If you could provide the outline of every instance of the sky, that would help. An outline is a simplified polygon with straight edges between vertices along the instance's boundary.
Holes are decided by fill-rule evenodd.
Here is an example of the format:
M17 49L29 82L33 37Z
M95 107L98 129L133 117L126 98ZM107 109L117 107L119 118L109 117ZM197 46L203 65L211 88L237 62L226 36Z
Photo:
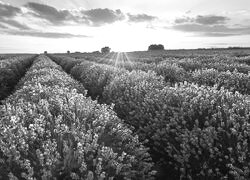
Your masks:
M217 48L235 46L250 47L250 0L0 0L0 53L40 53L44 51L53 52L79 51L84 52L100 51L101 47L108 46L114 51L141 51L146 50L150 44L162 44L167 49Z

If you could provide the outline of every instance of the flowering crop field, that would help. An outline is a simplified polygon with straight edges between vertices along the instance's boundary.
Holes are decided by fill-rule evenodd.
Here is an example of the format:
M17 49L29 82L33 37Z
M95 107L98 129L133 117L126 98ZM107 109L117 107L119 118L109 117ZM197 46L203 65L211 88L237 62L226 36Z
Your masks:
M16 59L8 60L8 65L4 65L0 70L4 74L11 69L10 75L0 79L0 83L9 82L8 77L16 77L9 85L14 90L9 96L9 89L1 88L2 101L0 108L0 179L39 179L43 180L52 179L83 179L92 180L149 179L176 180L180 179L207 180L227 179L232 180L250 179L250 56L246 55L237 57L227 53L217 54L195 55L191 53L185 56L164 55L159 52L148 54L137 51L132 59L130 54L125 53L97 54L84 54L76 56L72 54L61 54L41 55L34 57L20 56Z
M250 128L250 104L249 100L250 90L250 56L236 57L224 55L187 57L169 58L156 58L150 61L144 57L137 61L129 58L127 54L119 54L79 56L75 58L71 55L50 55L52 59L76 79L88 90L87 95L101 103L112 104L117 115L127 124L133 128L133 132L138 135L140 140L149 148L149 152L155 164L154 168L157 170L156 179L200 179L250 179Z
M17 85L17 90L3 102L0 108L0 116L1 120L0 125L0 165L1 179L100 179L150 179L154 173L152 168L153 164L147 148L139 141L138 136L133 135L131 129L124 124L122 120L118 118L110 106L100 104L85 96L86 92L85 88L79 83L64 72L61 67L46 56L40 56L35 59L33 64L26 74Z

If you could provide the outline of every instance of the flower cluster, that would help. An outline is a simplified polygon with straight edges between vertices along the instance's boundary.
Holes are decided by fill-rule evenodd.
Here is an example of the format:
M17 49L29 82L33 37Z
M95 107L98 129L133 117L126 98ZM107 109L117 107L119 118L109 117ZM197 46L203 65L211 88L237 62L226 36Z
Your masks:
M248 55L241 57L234 57L234 60L240 63L241 63L245 64L250 65L250 58L249 53Z
M195 59L189 58L185 58L183 59L182 59L177 62L176 63L186 71L188 72L191 71L195 71L193 70L204 68L204 63L202 63L202 62Z
M154 71L159 75L163 76L166 82L171 82L169 83L173 84L177 82L184 82L188 77L188 73L181 67L174 63L172 63L162 62L155 66Z
M34 56L30 55L24 55L22 56L17 56L2 60L1 59L0 68L0 100L2 100L7 97L14 87L18 82L23 75L24 75L26 71L31 65L34 59Z
M3 105L0 106L0 179L90 179L108 179L152 179L154 172L152 169L153 164L147 150L139 141L137 136L133 135L131 130L117 117L112 108L106 105L101 105L78 92L85 88L61 70L61 68L47 57L42 55L37 58L32 66L23 79L19 82L17 91L7 98Z
M83 86L88 90L88 95L92 97L92 99L96 99L98 96L100 101L101 100L105 86L110 83L111 80L116 76L118 76L128 71L124 70L126 69L122 69L104 64L101 64L81 59L75 60L75 61L79 61L82 63L77 63L74 65L74 60L71 60L72 58L61 56L54 56L56 55L50 57L57 63L66 71L64 68L67 67L71 67L70 72L70 73L76 80L80 81Z
M150 91L145 97L144 101L141 105L141 112L137 111L137 116L141 116L147 123L141 130L142 134L149 139L149 146L153 148L153 157L167 169L174 169L176 172L174 178L181 178L179 177L198 179L219 179L223 178L234 179L250 179L250 171L250 146L249 142L250 138L249 130L250 106L245 97L236 92L235 94L223 89L218 90L214 87L200 86L185 83L172 87L166 87L161 90Z
M221 56L216 55L214 56L201 56L189 58L190 57L184 57L180 59L175 59L175 61L171 60L172 59L167 59L161 62L164 63L175 63L181 67L186 71L189 72L189 71L193 71L201 69L212 69L212 68L217 70L220 72L228 71L232 72L236 69L238 72L246 74L250 71L250 66L244 63L241 62L243 61L235 60L235 59L231 57L225 56L219 55Z
M205 85L212 86L216 85L219 90L222 87L226 88L224 89L229 89L230 91L235 92L237 91L243 94L250 94L250 72L249 74L245 74L237 72L237 70L236 70L232 72L228 71L224 72L219 72L218 70L212 69L200 69L202 70L197 70L193 72L192 73L191 83L192 82L198 83L200 85Z
M137 129L141 126L147 123L138 113L138 111L141 111L142 105L144 101L145 95L149 92L157 89L161 89L166 86L163 77L157 76L154 72L150 71L146 73L142 71L134 71L128 72L123 74L119 76L115 76L111 82L105 87L103 94L103 101L108 104L113 103L115 104L114 109L119 116L120 117L125 120L125 122L131 125Z
M249 71L250 73L250 66L246 65L247 64L233 63L220 62L216 62L214 63L210 63L205 66L207 68L213 68L221 72L225 72L228 71L232 72L236 70L241 73L248 74Z
M64 56L52 55L54 56L50 55L49 56L50 58L57 63L60 64L61 68L62 67L68 74L74 66L81 63L81 60L80 60L73 58Z
M232 178L240 177L248 179L250 176L249 172L250 168L249 162L250 150L250 146L248 142L250 138L249 130L250 106L245 97L237 93L233 94L224 89L218 90L212 87L200 86L189 84L182 84L175 87L166 87L162 89L152 86L153 81L146 83L143 77L140 82L135 80L135 77L125 75L115 78L105 89L105 96L110 102L115 103L115 109L119 116L125 119L127 123L132 124L137 130L138 135L142 138L148 140L147 144L151 149L151 154L154 160L163 168L162 172L175 172L172 177L177 179L181 177L197 179L209 178L216 179L225 177ZM228 149L233 149L230 153ZM237 169L233 171L232 167ZM137 73L136 77L140 76Z
M104 87L108 84L109 84L112 79L116 76L118 76L126 72L125 68L122 70L118 68L113 67L113 66L97 64L98 63L93 63L88 61L84 61L86 62L83 62L79 65L74 66L71 71L71 75L81 82L88 91L88 95L90 95L95 100L98 96L101 100L103 95Z

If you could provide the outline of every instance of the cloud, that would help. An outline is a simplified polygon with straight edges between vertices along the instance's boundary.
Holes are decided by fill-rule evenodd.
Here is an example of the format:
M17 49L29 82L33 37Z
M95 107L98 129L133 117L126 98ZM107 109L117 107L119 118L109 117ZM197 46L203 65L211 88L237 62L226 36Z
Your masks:
M217 43L208 43L208 45L212 45L215 46L213 45L218 46L216 45L223 46L228 46L229 44L230 43L219 42Z
M27 30L31 29L31 28L24 24L22 24L15 20L9 19L0 19L0 22L6 24L4 25L9 25L9 26L17 28L23 30Z
M101 8L88 10L75 11L73 12L69 10L59 10L51 6L46 5L38 3L30 2L25 5L26 7L27 8L33 12L32 15L41 19L44 19L48 21L54 25L60 25L68 23L70 21L74 22L78 24L83 24L93 26L101 26L101 25L114 23L115 21L119 21L124 19L125 17L121 10L102 9Z
M96 26L100 26L101 25L114 23L114 22L123 20L125 17L123 13L119 9L115 11L107 8L103 9L100 8L96 9L86 10L82 11L83 18L85 18L89 23L90 21L90 25Z
M67 10L59 10L51 6L46 5L32 2L26 3L25 7L29 11L23 11L19 8L6 4L5 4L0 1L0 32L4 34L20 36L26 36L48 38L86 38L91 36L73 34L69 33L47 32L43 32L39 30L36 30L21 22L29 22L26 15L37 17L31 20L34 22L37 20L36 18L44 20L51 23L53 26L70 24L72 22L79 25L83 24L90 26L99 26L116 22L125 19L125 17L121 10L101 9L81 10L77 11L77 10L73 11ZM16 19L18 15L24 15L18 20Z
M207 37L222 37L233 36L244 35L242 34L236 33L222 32L204 32L203 35Z
M9 4L5 4L0 1L0 19L6 18L13 17L19 14L20 12L21 14L21 9L10 5Z
M184 32L188 32L195 33L199 35L211 37L216 37L233 36L246 35L250 35L250 27L241 27L243 26L235 27L231 27L224 25L212 25L214 26L208 25L196 24L192 23L194 24L178 24L173 26L172 28L176 30Z
M193 19L189 17L183 17L181 18L177 18L175 19L175 23L178 24L186 23L193 22Z
M88 38L91 36L81 35L77 35L68 33L64 33L48 32L32 31L21 31L11 30L7 30L9 31L5 31L3 32L10 35L25 36L37 37L48 38L56 38L54 39L61 38Z
M174 23L172 27L173 29L184 32L188 32L196 34L201 36L214 37L239 36L240 35L250 35L250 26L243 26L239 24L233 26L228 24L228 20L230 20L230 18L224 16L210 15L199 15L195 17L184 17L175 19Z
M229 21L229 18L228 17L220 16L212 15L208 15L204 16L200 15L196 17L195 22L199 24L207 25L220 24L225 24L228 19Z
M55 8L51 6L46 5L32 2L30 2L25 5L28 9L29 9L33 11L33 15L39 18L44 19L50 22L55 25L62 24L66 21L75 21L75 17L72 15L70 11L66 10L58 10Z
M204 25L208 25L225 24L229 19L229 18L224 16L210 15L199 15L194 18L190 17L184 17L175 19L175 23L177 24L188 23L195 23Z
M152 21L156 19L157 19L157 17L148 15L146 14L139 14L133 15L128 13L128 15L127 13L130 22L143 22Z
M1 24L0 23L0 28L3 29L7 29L7 27Z
M18 15L22 14L22 13L21 9L10 5L9 4L5 4L0 1L0 20L1 26L0 26L2 29L6 29L10 26L16 28L24 30L26 30L30 29L27 25L20 23L17 21L13 19Z
M59 10L51 6L33 2L28 2L25 6L33 12L32 15L39 18L44 19L48 21L54 25L65 24L69 21L75 22L75 23L79 24L83 24L91 26L101 26L107 24L111 24L117 21L121 21L125 19L125 15L120 9L114 10L106 8L104 9L100 8L87 10L75 11L73 12L69 10ZM156 17L145 14L136 14L138 15L127 14L128 17L130 22L140 22L151 21L155 19L156 19Z
M30 15L37 18L45 20L51 24L55 26L60 25L67 25L73 23L79 25L96 26L100 26L108 24L111 24L115 22L124 20L127 16L129 22L147 22L155 20L157 17L144 14L131 14L129 13L125 15L120 9L114 10L106 8L104 9L100 8L87 10L73 10L75 11L67 10L60 10L48 5L43 4L34 2L29 2L24 6L29 10L25 13L19 8L9 5L0 3L0 16L1 14L0 20L4 20L2 17L9 17L2 23L4 23L10 26L24 30L31 29L26 25L22 24L18 22L13 19L8 19L12 18L21 13Z

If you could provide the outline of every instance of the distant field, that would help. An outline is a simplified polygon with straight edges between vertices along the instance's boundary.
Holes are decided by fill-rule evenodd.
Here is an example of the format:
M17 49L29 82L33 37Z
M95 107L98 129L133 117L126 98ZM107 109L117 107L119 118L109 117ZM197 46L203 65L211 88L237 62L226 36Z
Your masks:
M2 60L7 59L12 57L19 56L31 55L33 54L0 54L0 60Z
M48 54L32 55L0 55L0 104L0 179L7 179L11 177L21 179L24 175L27 179L35 178L39 179L43 173L45 179L75 179L159 179L163 180L167 177L172 180L179 179L250 179L250 49L221 49L201 50L178 50L108 53L110 54L92 53Z
M242 49L204 49L184 50L173 50L145 51L141 51L129 52L125 53L130 57L139 58L143 58L162 57L174 57L178 58L189 57L206 56L223 55L234 57L240 57L249 56L250 54L250 48L246 48ZM90 56L99 54L97 53L71 53L71 56L76 58L80 58L83 56Z

